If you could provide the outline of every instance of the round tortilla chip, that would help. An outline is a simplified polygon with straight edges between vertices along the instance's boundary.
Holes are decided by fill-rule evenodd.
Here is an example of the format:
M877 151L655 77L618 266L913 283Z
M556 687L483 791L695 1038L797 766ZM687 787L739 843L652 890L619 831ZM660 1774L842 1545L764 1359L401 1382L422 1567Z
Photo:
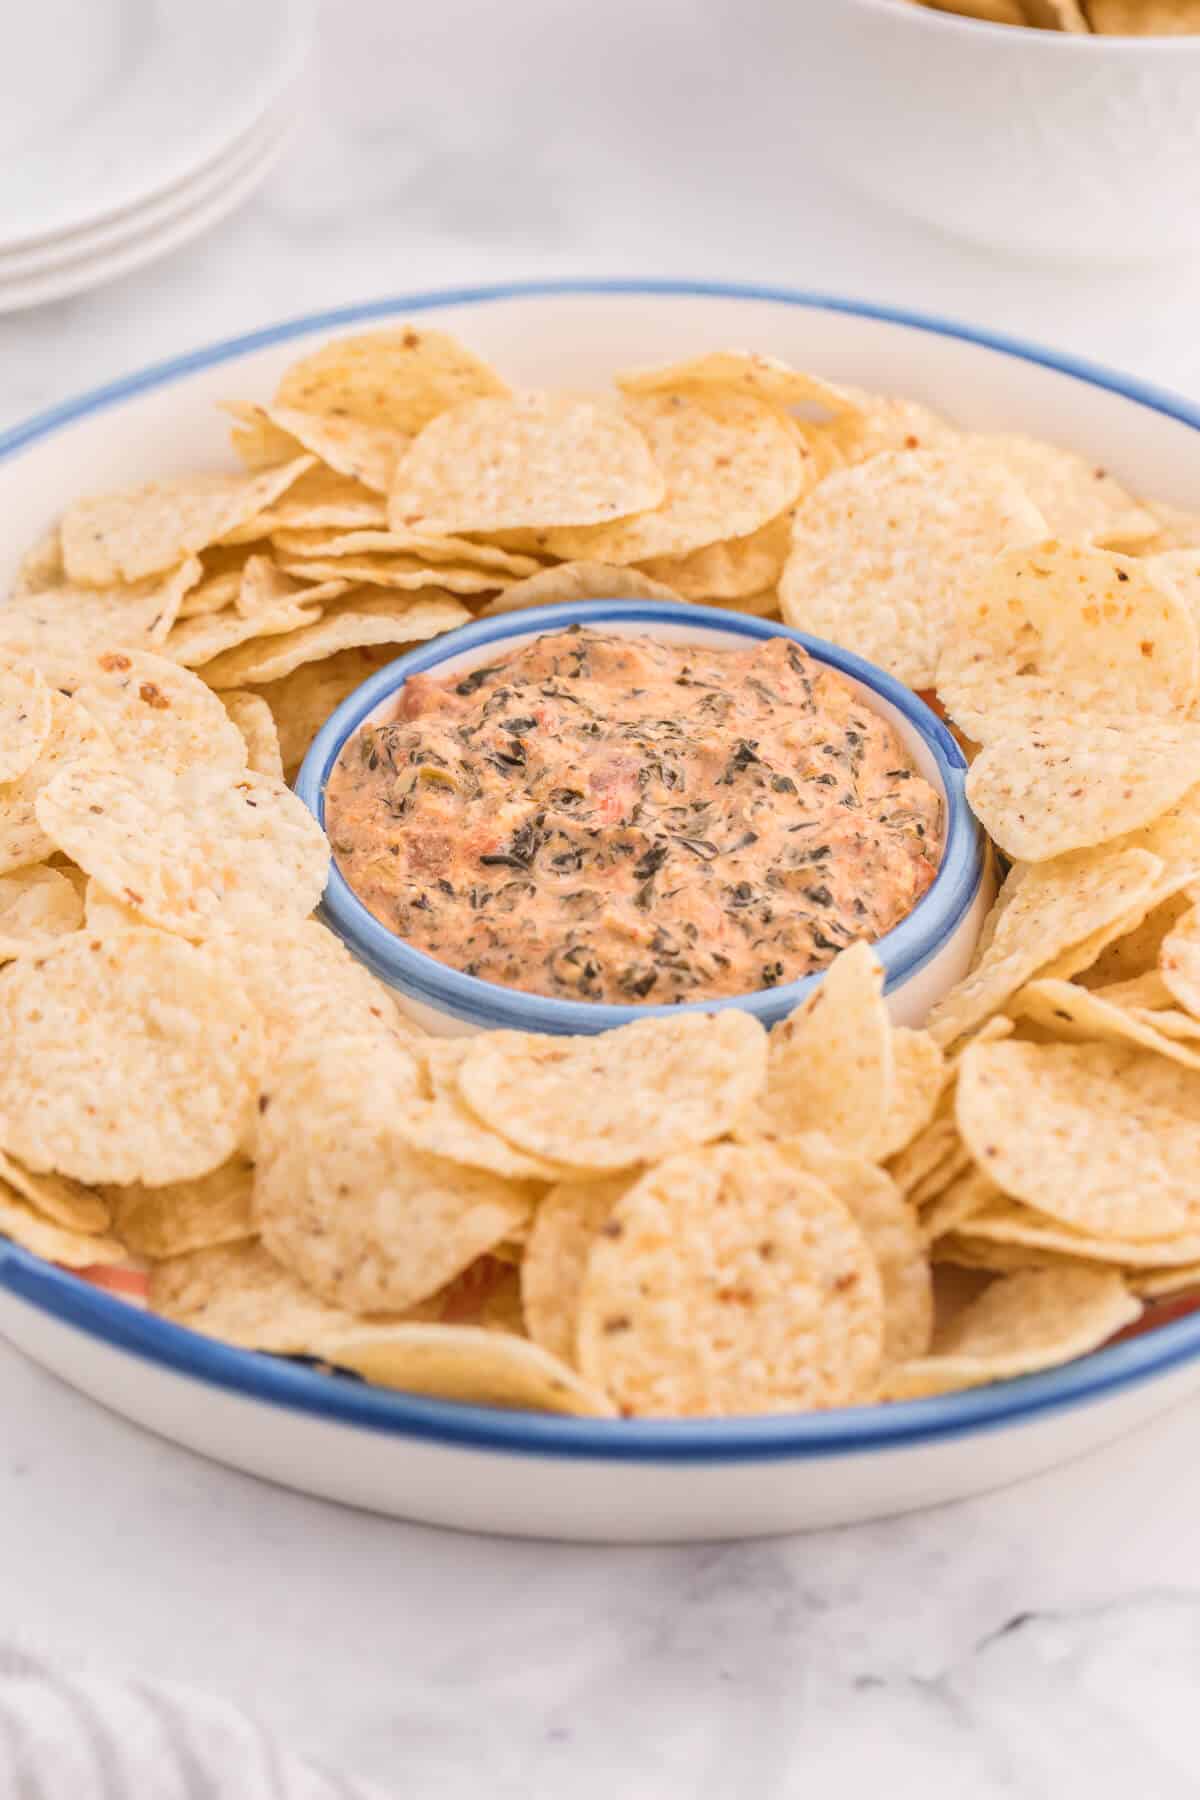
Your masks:
M308 625L316 624L321 618L321 606L305 604L310 594L346 592L347 583L328 583L324 588L304 589L297 584L294 597L282 599L251 614L235 610L222 611L212 615L186 619L176 625L164 645L164 653L179 665L203 670L201 679L209 683L211 667L217 660L240 649L258 652L273 638L295 634Z
M1100 987L1133 979L1156 970L1162 941L1176 922L1187 912L1200 888L1200 791L1192 789L1180 804L1122 842L1147 852L1158 859L1163 867L1153 887L1126 919L1104 937L1091 956L1069 968L1057 966L1044 972L1065 977L1079 972L1085 986Z
M775 1137L789 1137L809 1131L821 1131L837 1145L869 1157L882 1156L894 1091L894 1055L892 1029L883 992L883 969L872 946L858 942L836 956L813 993L770 1033L766 1092L747 1127Z
M1155 1011L1172 1007L1172 995L1156 968L1133 978L1092 987L1092 991L1111 1004L1133 1010Z
M1080 948L1078 959L1065 966L1062 957L1044 971L1047 976L1070 977L1076 974L1081 985L1096 990L1135 979L1152 971L1166 935L1190 907L1196 887L1188 882L1184 891L1175 891L1175 878L1164 876L1129 915L1108 929Z
M320 582L305 582L285 572L269 555L257 553L248 555L241 572L241 580L235 599L236 612L248 620L270 615L284 604L293 602L308 607L337 598L346 592L350 585L348 580L333 578Z
M346 649L302 665L276 681L258 685L255 689L269 705L275 719L286 780L291 781L318 730L343 699L366 678L395 657L395 648L389 646Z
M1136 1020L1162 1036L1177 1041L1194 1040L1200 1038L1200 1021L1190 1014L1172 1009L1145 1008L1134 1005L1127 1009Z
M937 692L956 723L970 738L983 745L1001 733L1065 716L1094 723L1133 716L1184 719L1196 694L1198 670L1197 626L1189 608L1167 577L1154 578L1146 562L1089 547L1049 542L1032 549L1008 551L962 586L936 675Z
M777 407L809 406L834 417L854 413L857 404L844 390L773 357L746 350L726 350L703 354L685 361L619 372L615 378L617 386L629 394L679 393L694 387L746 394Z
M481 1171L409 1148L396 1121L405 1093L420 1090L418 1058L401 1044L354 1038L330 1038L284 1062L273 1074L259 1122L254 1213L266 1247L301 1280L330 1302L360 1310L403 1310L432 1295L476 1259L526 1224L531 1209L530 1190ZM344 1079L348 1068L357 1071L353 1083Z
M84 1232L53 1222L28 1204L13 1190L0 1181L0 1234L24 1249L48 1262L72 1269L81 1269L97 1265L114 1266L127 1261L127 1253L123 1245L110 1236Z
M559 1180L564 1172L559 1164L518 1149L481 1122L469 1109L459 1089L458 1072L472 1049L470 1037L425 1040L413 1047L419 1063L420 1081L418 1092L406 1091L397 1103L396 1126L405 1142L412 1148L511 1179Z
M165 1183L201 1175L228 1159L247 1130L258 1081L262 1037L255 1014L217 958L174 937L150 931L102 937L80 932L45 954L19 960L0 972L0 1032L6 1047L0 1063L0 1143L33 1172L54 1171L84 1183Z
M826 1184L791 1167L772 1150L725 1145L674 1157L645 1174L618 1200L605 1229L592 1243L580 1298L577 1352L583 1377L609 1393L625 1415L689 1417L799 1411L855 1403L871 1393L881 1358L883 1307L878 1273L862 1233Z
M219 929L258 928L275 917L305 917L314 910L324 888L329 864L329 845L315 818L290 790L270 778L247 772L230 785L215 785L205 769L180 777L146 769L136 779L121 772L85 767L67 769L37 795L38 819L50 839L143 922L199 939Z
M474 1326L521 1337L525 1336L518 1269L505 1253L510 1247L519 1261L519 1248L514 1242L498 1245L495 1251L478 1258L444 1288L405 1312L403 1317L406 1322Z
M56 939L76 930L83 922L84 908L76 888L61 871L36 864L0 877L0 962L48 947Z
M977 1163L1004 1192L1075 1229L1092 1234L1140 1240L1170 1236L1200 1223L1200 1158L1196 1156L1197 1120L1200 1116L1200 1074L1158 1055L1115 1044L1037 1044L1011 1040L966 1050L957 1093L958 1126Z
M317 1043L325 1036L372 1038L406 1038L410 1034L399 1013L393 991L376 978L347 948L340 938L317 919L272 918L267 928L253 931L239 930L224 935L209 945L232 969L263 1024L265 1048L264 1066L269 1068L299 1045Z
M1158 527L1154 515L1127 493L1109 472L1087 458L1043 441L1017 434L972 434L967 439L968 452L986 462L1002 465L1020 484L1046 520L1047 535L1069 542L1130 543L1153 536Z
M577 1359L576 1341L580 1296L591 1245L609 1220L616 1202L632 1184L629 1175L566 1181L555 1186L537 1208L520 1268L522 1306L529 1336L545 1349L573 1367Z
M604 1393L586 1384L575 1372L536 1344L504 1333L467 1325L403 1323L390 1326L361 1324L356 1331L321 1338L318 1353L336 1367L352 1370L370 1383L454 1401L586 1417L613 1417L615 1409Z
M1042 1028L1054 1038L1070 1042L1100 1041L1133 1044L1173 1060L1184 1066L1200 1070L1200 1051L1164 1034L1128 1010L1112 1004L1093 991L1064 980L1046 979L1034 981L1019 992L1012 1004L1013 1014Z
M110 739L85 711L59 693L51 693L51 729L37 757L20 778L0 786L0 874L41 863L55 852L57 845L39 823L36 803L43 789L61 772L76 768L98 770L113 757Z
M119 931L132 931L148 929L130 909L122 905L97 882L88 878L84 899L84 928L96 935L107 936Z
M219 402L219 406L236 421L229 434L233 448L247 468L253 471L264 471L285 462L297 453L299 446L296 439L273 421L268 410L260 405L239 401ZM235 526L221 536L223 545L242 541L247 531L259 535L259 519L265 515L259 512L241 526ZM316 462L315 468L305 472L311 474L321 470L323 466ZM267 510L273 513L274 505Z
M846 386L843 390L856 409L833 420L825 430L836 454L837 463L852 466L883 453L942 448L961 442L963 434L941 416L922 404L897 395L881 395Z
M535 558L457 536L381 529L334 532L307 530L274 532L272 542L281 557L324 560L388 554L434 564L449 563L521 578L536 574L541 566Z
M1160 978L1171 995L1185 1011L1200 1020L1200 908L1192 907L1179 917L1162 939L1158 960Z
M1183 1292L1200 1284L1200 1262L1179 1267L1144 1271L1132 1270L1127 1275L1128 1284L1137 1295L1148 1300L1163 1298Z
M181 621L197 617L207 617L221 613L236 602L240 588L241 577L238 571L230 570L208 577L182 597L172 628L172 632ZM164 644L169 646L169 635Z
M959 1147L960 1142L951 1104L948 1109L940 1108L937 1114L912 1142L890 1160L888 1171L903 1193L911 1200L913 1193L932 1175L936 1172Z
M785 513L748 536L717 542L683 556L651 558L644 566L645 574L664 584L685 600L724 601L747 598L777 587L791 545L791 513Z
M349 593L344 611L367 604L379 610L389 606L394 613L407 604L402 595L432 590L434 600L455 594L472 597L489 593L508 584L513 578L497 570L468 565L438 562L429 558L406 555L366 555L359 557L287 558L278 565L285 577L322 584L300 592L297 598L306 599L337 587L361 589Z
M160 646L175 623L186 594L200 581L204 570L198 559L190 559L171 571L134 584L98 589L60 582L0 605L0 657L20 659L37 667L50 686L70 692L84 678L93 658L107 651Z
M1147 850L1114 846L1072 853L1043 864L1021 865L1010 874L998 896L980 941L983 950L966 977L929 1011L926 1028L940 1045L947 1046L1003 1008L1017 991L1038 975L1076 973L1103 948L1103 932L1116 937L1133 917L1142 918L1163 868L1163 861ZM1071 952L1079 952L1083 959L1069 967Z
M781 616L777 589L772 588L758 594L741 598L731 598L719 601L702 601L701 604L710 604L723 610L741 613L747 616L778 620Z
M858 1226L877 1265L883 1300L883 1365L922 1355L929 1347L934 1323L932 1278L924 1240L915 1209L907 1201L891 1177L862 1156L839 1148L820 1132L779 1140L775 1148L788 1164L821 1180L844 1206Z
M918 1211L922 1221L927 1219L932 1208L942 1200L959 1179L969 1172L972 1166L970 1152L957 1136L946 1155L928 1175L907 1191L906 1198Z
M1143 555L1143 560L1149 573L1163 585L1173 587L1184 601L1200 629L1200 547L1150 555Z
M946 1081L946 1062L940 1046L927 1032L903 1027L892 1027L892 1094L881 1148L875 1153L881 1161L899 1153L932 1121Z
M317 413L331 413L415 435L438 414L478 396L506 395L509 389L497 373L450 334L407 323L385 329L331 340L287 368L275 394L275 404Z
M459 1072L460 1089L469 1107L492 1129L522 1149L568 1167L600 1171L626 1169L717 1138L737 1123L764 1086L767 1052L766 1035L753 1017L734 1008L715 1013L651 1017L593 1037L539 1037L510 1032L490 1032L475 1038Z
M326 467L382 495L387 495L396 465L412 440L409 433L331 412L320 413L284 406L245 409L251 414L250 426L259 425L266 443L275 443L275 433L283 433L288 441L288 454L294 455L301 449L319 458ZM245 426L237 444L245 455Z
M134 1254L154 1261L254 1238L257 1232L250 1216L254 1166L244 1157L238 1155L203 1177L150 1188L139 1184L105 1187L104 1196L112 1209L115 1232Z
M110 738L120 760L179 773L201 763L208 769L235 777L246 768L245 743L221 703L201 679L168 659L138 651L102 653L74 695L74 704L84 710Z
M491 616L539 606L593 599L652 599L677 600L680 596L675 590L637 569L595 562L566 562L542 570L537 574L514 584L491 599L483 609L483 616Z
M68 1230L89 1234L107 1232L112 1222L110 1206L100 1194L78 1182L52 1172L33 1172L0 1150L0 1180L38 1213Z
M149 1276L148 1305L153 1312L175 1323L242 1348L286 1354L310 1354L321 1334L354 1329L360 1322L357 1315L328 1304L309 1291L256 1241L246 1240L178 1254L157 1264Z
M525 528L592 525L657 506L664 496L664 481L643 435L616 405L531 391L511 398L485 398L458 406L427 425L397 466L388 506L391 530L433 533L482 533Z
M998 734L982 748L967 774L966 793L972 808L998 847L1016 861L1041 862L1077 849L1101 845L1150 823L1179 802L1200 778L1200 722L1134 717L1078 722L1072 719L1042 721Z
M1018 1272L998 1278L940 1334L930 1355L891 1371L884 1381L886 1398L912 1399L1007 1379L1059 1365L1090 1352L1140 1316L1142 1307L1117 1273L1068 1268Z
M1030 1207L996 1193L990 1203L970 1218L967 1236L972 1244L994 1243L1018 1246L1095 1263L1107 1263L1146 1268L1193 1263L1200 1259L1200 1232L1182 1233L1177 1237L1138 1241L1089 1234L1067 1228Z
M882 453L827 476L796 510L790 553L779 585L784 620L866 657L914 688L933 688L941 650L951 629L956 598L968 572L1014 545L1034 542L1046 535L1044 521L1018 484L1000 469L980 469L952 448Z
M1099 1274L1112 1273L1112 1266L1030 1247L997 1243L981 1238L971 1238L969 1221L963 1232L949 1232L930 1247L936 1272L948 1266L981 1274L1006 1274L1039 1270L1084 1270Z
M61 532L57 523L47 529L21 558L12 587L11 599L21 599L60 585L65 579L62 560Z
M1200 13L1195 0L1089 0L1088 12L1092 30L1100 35L1148 36L1200 35Z
M390 646L384 662L400 654L399 646L426 641L469 622L471 615L463 605L448 595L426 593L425 597L411 600L399 595L361 590L350 594L345 605L300 629L230 649L204 666L204 680L217 690L251 684L280 682L307 662L324 662L340 651L382 644Z
M304 455L255 475L199 475L138 486L77 501L65 512L60 526L63 562L69 581L100 589L164 573L262 512L314 464L313 456Z
M1003 1197L988 1176L971 1164L950 1181L943 1190L919 1215L919 1226L924 1241L931 1245L981 1214Z
M1179 551L1189 555L1190 566L1195 567L1194 552L1200 548L1200 514L1172 507L1160 502L1148 501L1145 506L1155 519L1157 530L1150 540L1142 539L1133 547L1134 553L1148 556L1172 556Z
M284 771L278 730L269 704L261 695L248 690L224 690L220 697L226 713L241 735L245 747L246 765L255 772L283 781Z
M817 462L775 409L749 395L736 395L716 389L693 389L687 394L631 396L625 400L625 415L645 440L666 484L664 496L637 516L589 527L537 532L534 547L565 559L630 564L661 556L680 556L723 540L748 536L788 509L819 477Z
M40 754L50 734L52 718L50 689L37 668L27 664L0 662L0 784L9 783L26 773Z

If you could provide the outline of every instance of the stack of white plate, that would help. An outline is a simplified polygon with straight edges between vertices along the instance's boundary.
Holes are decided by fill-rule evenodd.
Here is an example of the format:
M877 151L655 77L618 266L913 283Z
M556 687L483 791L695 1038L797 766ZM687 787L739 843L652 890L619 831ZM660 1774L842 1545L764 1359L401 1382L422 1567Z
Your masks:
M312 40L312 0L34 0L6 24L5 66L0 71L0 311L10 311L91 288L176 248L228 214L260 183L281 151L295 114L295 92Z

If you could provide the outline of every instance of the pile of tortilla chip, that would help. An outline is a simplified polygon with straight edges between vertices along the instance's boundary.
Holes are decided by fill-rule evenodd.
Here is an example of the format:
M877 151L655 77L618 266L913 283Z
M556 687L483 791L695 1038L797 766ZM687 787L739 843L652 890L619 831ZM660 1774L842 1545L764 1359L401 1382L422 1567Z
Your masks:
M27 557L0 622L0 1232L42 1257L115 1286L136 1277L161 1315L245 1348L305 1357L378 1383L459 1399L598 1416L704 1416L795 1411L933 1394L1039 1370L1088 1352L1200 1277L1200 519L1141 499L1082 455L1020 435L964 432L917 401L835 386L751 351L723 351L620 375L608 393L518 392L444 333L404 327L331 343L289 368L272 399L231 406L239 468L81 499ZM938 698L971 753L968 799L1009 867L970 971L917 1032L890 1024L877 955L864 943L842 953L806 1002L769 1036L741 1011L651 1017L605 1036L424 1038L391 995L313 915L329 869L325 835L286 785L327 714L378 665L481 614L591 597L675 597L780 618L853 649Z
M969 802L1011 865L983 931L973 967L927 1020L931 1035L958 1058L953 1098L906 1152L900 1178L919 1209L935 1261L986 1272L1119 1277L1133 1294L1156 1299L1196 1286L1200 1271L1200 743L1195 553L1154 542L1136 559L1076 543L1009 552L975 575L960 593L936 678L943 704L978 746L966 783ZM896 1391L927 1393L945 1372L910 1373Z

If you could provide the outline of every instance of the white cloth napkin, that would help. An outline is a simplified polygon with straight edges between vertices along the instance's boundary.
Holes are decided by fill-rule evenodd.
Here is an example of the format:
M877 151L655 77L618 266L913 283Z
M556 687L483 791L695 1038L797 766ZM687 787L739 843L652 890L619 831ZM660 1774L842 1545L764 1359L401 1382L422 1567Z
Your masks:
M288 1751L253 1717L236 1706L182 1684L134 1677L117 1678L76 1671L21 1649L0 1645L0 1800L388 1800L381 1791L335 1775Z

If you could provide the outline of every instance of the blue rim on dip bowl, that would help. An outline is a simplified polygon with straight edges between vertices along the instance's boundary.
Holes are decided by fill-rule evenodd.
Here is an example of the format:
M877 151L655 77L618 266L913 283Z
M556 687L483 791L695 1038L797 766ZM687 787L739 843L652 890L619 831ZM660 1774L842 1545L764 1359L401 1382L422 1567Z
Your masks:
M991 895L986 841L965 800L965 759L949 730L916 694L866 660L831 644L773 621L693 605L615 600L543 607L486 619L438 638L379 670L341 704L315 738L297 778L296 792L323 825L326 783L347 741L365 722L393 717L403 684L420 673L463 673L536 637L575 625L678 642L703 642L732 648L746 641L786 637L860 688L873 710L891 721L922 774L943 796L946 840L936 878L912 912L877 942L892 1016L898 1024L920 1025L932 1004L966 972ZM463 973L404 942L371 914L333 864L321 908L327 922L370 969L397 991L406 1012L429 1030L440 1032L501 1028L560 1034L597 1033L656 1013L741 1007L769 1026L788 1015L822 977L818 974L745 995L673 1005L625 1005L568 1001L507 989Z

